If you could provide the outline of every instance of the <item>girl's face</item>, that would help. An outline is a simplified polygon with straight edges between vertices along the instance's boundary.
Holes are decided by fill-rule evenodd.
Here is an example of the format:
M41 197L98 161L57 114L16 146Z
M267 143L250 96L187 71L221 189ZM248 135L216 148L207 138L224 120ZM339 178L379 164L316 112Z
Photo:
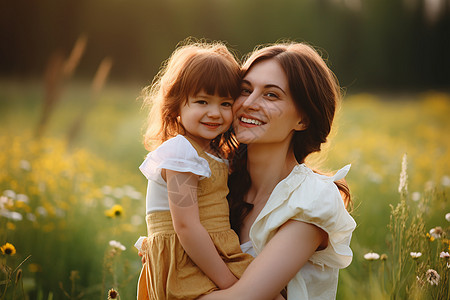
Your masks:
M232 112L233 98L224 98L217 95L208 95L205 91L201 91L196 95L188 97L188 102L181 106L180 111L180 122L183 126L186 132L185 134L191 138L204 148L208 150L210 141L218 136L228 130L231 125L233 119Z
M269 59L258 62L252 66L243 80L241 90L241 94L237 99L233 106L234 118L234 127L237 138L239 142L247 144L254 143L271 143L290 142L292 134L297 130L302 130L307 129L300 114L296 108L289 89L287 76L277 61L273 59Z

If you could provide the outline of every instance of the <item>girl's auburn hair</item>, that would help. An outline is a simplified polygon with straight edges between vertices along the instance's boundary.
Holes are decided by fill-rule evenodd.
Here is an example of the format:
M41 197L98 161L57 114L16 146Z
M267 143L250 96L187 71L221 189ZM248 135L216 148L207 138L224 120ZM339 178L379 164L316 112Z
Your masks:
M338 81L321 56L314 48L304 43L297 43L288 41L270 45L264 45L258 48L248 56L241 69L241 75L243 79L253 66L259 62L271 59L277 61L284 71L288 80L289 87L295 106L307 122L308 126L305 130L295 132L291 141L291 146L298 163L303 163L310 154L321 150L321 145L325 143L330 132L337 107L341 97L341 91ZM247 148L245 144L241 144L234 154L232 164L232 172L229 177L230 192L228 198L230 205L230 221L234 230L239 233L243 221L254 206L243 200L251 185L251 179L247 170ZM347 209L351 209L352 205L350 192L345 180L335 181Z
M149 111L144 128L144 144L146 149L151 151L167 140L179 134L184 134L184 129L178 119L181 106L187 103L189 96L194 96L202 90L210 95L216 94L222 97L230 97L234 99L238 96L240 89L240 66L235 56L224 43L216 41L210 42L188 38L177 46L174 52L162 65L160 70L153 80L151 85L143 89L143 107ZM220 153L221 148L234 147L235 143L230 130L215 138L211 143L212 148Z

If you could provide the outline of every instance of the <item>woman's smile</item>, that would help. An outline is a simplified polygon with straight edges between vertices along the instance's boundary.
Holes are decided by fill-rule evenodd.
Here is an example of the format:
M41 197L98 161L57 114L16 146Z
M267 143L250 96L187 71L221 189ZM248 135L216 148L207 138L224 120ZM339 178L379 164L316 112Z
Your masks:
M264 122L254 117L246 115L241 115L239 119L238 119L239 121L241 126L248 127L260 126L265 124Z

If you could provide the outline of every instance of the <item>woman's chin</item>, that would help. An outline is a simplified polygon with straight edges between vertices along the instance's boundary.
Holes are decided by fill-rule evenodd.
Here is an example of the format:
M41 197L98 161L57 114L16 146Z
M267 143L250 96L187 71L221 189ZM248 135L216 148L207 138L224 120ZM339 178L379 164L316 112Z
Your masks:
M250 144L255 142L258 140L258 136L251 132L247 131L245 132L241 132L236 134L236 139L237 139L239 143L248 144Z

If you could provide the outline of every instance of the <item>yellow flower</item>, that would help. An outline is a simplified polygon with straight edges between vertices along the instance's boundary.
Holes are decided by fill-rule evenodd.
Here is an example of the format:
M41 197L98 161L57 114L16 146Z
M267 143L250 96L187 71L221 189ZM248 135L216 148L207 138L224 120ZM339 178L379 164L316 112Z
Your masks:
M108 300L115 299L117 299L119 295L119 293L114 289L110 289L108 292Z
M123 207L120 205L116 204L111 208L110 209L105 211L105 215L108 217L113 218L121 216L123 213Z
M28 270L33 273L41 272L42 270L41 266L35 263L30 263L28 266Z
M11 243L7 243L0 247L1 252L5 255L9 255L11 256L15 254L16 253L16 249L15 249L14 245L10 244Z
M7 229L10 230L14 230L16 229L16 225L15 224L11 222L7 222L6 225Z
M432 242L436 239L428 233L426 233L426 237Z

